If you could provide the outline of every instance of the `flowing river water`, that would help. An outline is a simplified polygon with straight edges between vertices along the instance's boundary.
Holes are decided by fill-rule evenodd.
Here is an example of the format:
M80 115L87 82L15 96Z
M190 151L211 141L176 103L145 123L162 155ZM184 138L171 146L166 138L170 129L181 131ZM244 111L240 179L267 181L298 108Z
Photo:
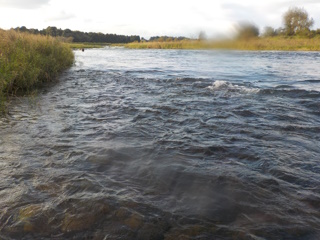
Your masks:
M268 52L181 50L133 50L109 47L75 52L75 65L61 76L58 83L40 88L38 96L13 99L7 115L0 118L0 239L175 239L296 239L315 240L320 238L320 52Z

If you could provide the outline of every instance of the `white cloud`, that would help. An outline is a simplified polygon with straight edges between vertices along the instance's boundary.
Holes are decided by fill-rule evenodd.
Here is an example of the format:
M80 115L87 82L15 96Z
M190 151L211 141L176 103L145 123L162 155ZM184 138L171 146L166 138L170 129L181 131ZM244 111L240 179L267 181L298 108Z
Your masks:
M66 11L61 11L61 12L46 19L46 22L59 21L64 21L69 20L76 17L74 16L76 15L69 13L64 12Z
M51 1L49 0L0 0L0 6L3 7L9 8L26 9L34 9L39 8L43 6L48 4Z
M271 0L267 1L245 0L186 0L182 1L172 0L165 0L153 2L149 0L134 0L110 1L92 0L88 1L64 0L0 0L0 28L8 28L12 27L23 26L41 29L50 26L55 26L63 29L67 28L75 30L132 35L140 35L144 37L148 37L156 35L169 35L178 36L183 35L189 37L198 35L200 31L203 31L209 36L220 34L231 31L235 23L242 21L246 21L254 23L262 30L264 26L271 26L278 29L282 24L282 14L291 6L304 7L310 15L315 20L315 24L314 28L320 28L320 1L304 0Z

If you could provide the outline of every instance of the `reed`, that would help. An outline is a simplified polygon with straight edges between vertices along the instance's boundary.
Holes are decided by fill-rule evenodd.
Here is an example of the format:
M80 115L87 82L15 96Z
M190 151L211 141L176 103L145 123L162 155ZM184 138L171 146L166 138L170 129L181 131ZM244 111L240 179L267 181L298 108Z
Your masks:
M124 46L128 48L141 49L217 49L240 50L253 50L294 51L320 51L320 38L313 38L309 39L305 38L295 38L273 37L268 38L255 38L243 40L230 40L208 41L186 40L181 41L163 42L136 42L127 44Z
M0 111L4 112L7 96L14 95L19 91L28 92L36 86L41 83L55 80L59 73L72 65L74 60L74 56L70 47L66 44L61 42L54 38L45 36L35 35L24 33L19 33L12 30L8 31L2 30L0 28Z

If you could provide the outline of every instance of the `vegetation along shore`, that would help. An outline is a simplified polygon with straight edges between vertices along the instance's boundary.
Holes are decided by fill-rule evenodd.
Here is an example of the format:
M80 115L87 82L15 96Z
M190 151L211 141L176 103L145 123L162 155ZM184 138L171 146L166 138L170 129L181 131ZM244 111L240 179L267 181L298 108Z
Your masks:
M148 41L135 42L124 45L129 48L149 48L172 49L224 49L247 50L269 50L292 51L320 51L320 29L314 30L310 30L314 23L313 19L309 17L308 13L302 8L293 7L288 9L283 16L283 26L276 29L267 25L261 34L259 28L252 23L242 23L237 26L237 35L232 39L210 40L205 39L204 34L200 33L197 40L168 37L167 36L153 37Z
M23 33L12 30L6 31L0 29L0 113L6 110L6 101L9 95L14 95L19 91L27 92L29 91L41 83L55 80L59 73L71 66L74 61L74 56L70 47L57 39L50 36L43 36L26 33Z
M216 49L239 50L257 50L261 51L265 50L278 51L320 51L320 37L314 38L308 39L310 38L287 37L274 37L260 38L256 37L258 38L242 39L218 40L214 41L206 40L193 40L171 41L137 42L125 44L124 46L128 48L135 49Z

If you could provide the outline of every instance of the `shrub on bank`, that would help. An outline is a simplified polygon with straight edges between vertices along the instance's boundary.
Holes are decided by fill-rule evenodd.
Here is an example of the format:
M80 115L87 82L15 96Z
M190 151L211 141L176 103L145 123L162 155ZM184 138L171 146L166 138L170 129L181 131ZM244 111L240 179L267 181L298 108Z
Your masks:
M0 111L3 110L6 97L15 93L20 90L27 91L31 89L40 83L54 80L60 72L71 66L74 60L74 56L72 51L69 46L52 37L49 37L24 33L19 33L11 30L7 31L0 29Z

